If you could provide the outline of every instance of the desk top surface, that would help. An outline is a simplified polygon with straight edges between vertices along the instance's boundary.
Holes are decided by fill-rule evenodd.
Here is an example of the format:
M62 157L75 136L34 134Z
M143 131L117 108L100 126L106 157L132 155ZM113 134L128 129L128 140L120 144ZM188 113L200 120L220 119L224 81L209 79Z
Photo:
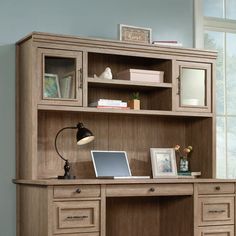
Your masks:
M69 180L47 179L28 180L20 179L15 179L14 178L13 183L17 184L36 185L43 185L47 186L56 185L91 185L95 184L102 185L106 185L127 184L165 184L172 183L176 184L181 183L236 183L236 179L214 179L208 178L210 179L196 178L169 178L167 179L124 179L120 180L116 179L79 179Z

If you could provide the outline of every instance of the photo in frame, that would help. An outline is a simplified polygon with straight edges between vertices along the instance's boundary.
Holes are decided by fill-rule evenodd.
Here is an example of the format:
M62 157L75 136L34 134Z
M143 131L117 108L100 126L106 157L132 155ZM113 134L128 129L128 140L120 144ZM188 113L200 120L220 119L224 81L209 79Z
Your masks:
M174 148L150 148L151 160L152 168L153 178L176 178L178 177L177 172L177 168L176 161L175 152Z
M46 73L44 74L43 89L43 97L46 98L61 98L61 94L60 89L58 75L56 74L50 74Z
M150 28L139 27L127 25L121 24L119 26L119 39L122 41L132 42L136 43L151 44L152 40L152 29Z

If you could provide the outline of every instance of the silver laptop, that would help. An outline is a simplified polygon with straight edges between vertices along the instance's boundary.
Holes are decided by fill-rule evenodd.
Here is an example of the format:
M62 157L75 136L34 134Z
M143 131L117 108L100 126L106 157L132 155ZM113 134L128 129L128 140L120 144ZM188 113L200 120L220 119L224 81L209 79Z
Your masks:
M132 176L126 152L124 151L110 151L92 150L91 153L94 168L95 172L97 178L112 178L116 179L137 178L142 178L146 179L151 177L147 176Z

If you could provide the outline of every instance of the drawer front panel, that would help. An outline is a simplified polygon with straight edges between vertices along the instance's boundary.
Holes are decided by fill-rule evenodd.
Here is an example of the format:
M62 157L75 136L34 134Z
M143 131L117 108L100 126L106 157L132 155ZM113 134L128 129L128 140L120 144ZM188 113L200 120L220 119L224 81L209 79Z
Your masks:
M100 236L99 232L91 232L89 233L80 233L72 234L60 235L63 236ZM54 236L60 236L58 234L54 234Z
M197 236L234 236L234 226L216 226L212 227L212 226L210 227L200 227L198 228L198 232Z
M207 225L228 224L233 224L234 222L234 197L207 197L205 198L199 198L198 207L199 205L199 215L198 213L199 219L199 225Z
M70 202L55 202L54 205L54 233L66 233L87 232L94 232L99 231L99 227L100 203L99 201L72 201Z
M143 184L145 185L139 184L140 185L134 184L130 184L128 185L107 185L106 191L106 195L109 196L118 196L116 197L123 196L162 196L181 195L192 195L193 193L193 185L191 184Z
M54 187L54 198L73 198L90 197L100 197L100 186L96 185L79 185L77 186L58 186Z
M201 183L202 184L198 184L198 193L201 194L223 194L227 193L230 194L235 192L234 188L234 184L232 183Z

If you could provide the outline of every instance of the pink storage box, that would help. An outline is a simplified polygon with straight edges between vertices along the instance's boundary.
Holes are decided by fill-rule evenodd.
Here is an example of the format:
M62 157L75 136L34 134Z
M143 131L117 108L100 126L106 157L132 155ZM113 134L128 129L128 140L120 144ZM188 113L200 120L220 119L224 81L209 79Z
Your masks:
M136 69L127 69L129 70L122 71L117 74L118 79L123 80L127 80L143 82L150 82L163 83L164 73L163 71L144 70Z

